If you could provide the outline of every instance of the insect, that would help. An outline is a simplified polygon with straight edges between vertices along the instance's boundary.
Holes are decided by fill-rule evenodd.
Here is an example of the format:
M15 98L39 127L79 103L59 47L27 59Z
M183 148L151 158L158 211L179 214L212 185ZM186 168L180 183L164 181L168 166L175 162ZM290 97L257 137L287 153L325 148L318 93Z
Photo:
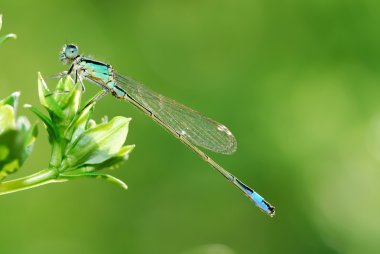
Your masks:
M205 161L215 169L240 190L250 199L263 211L273 217L275 213L274 207L252 189L245 184L218 164L197 147L202 147L215 152L225 154L230 154L236 151L237 145L236 139L227 127L169 98L163 96L153 91L131 78L121 75L113 69L111 65L106 64L86 57L79 54L77 45L69 44L64 46L60 56L60 61L64 64L70 64L70 69L55 76L62 77L73 74L75 83L79 82L84 90L83 80L87 80L92 83L97 85L103 89L91 102L97 101L106 95L110 94L119 99L129 102L147 115L196 153Z

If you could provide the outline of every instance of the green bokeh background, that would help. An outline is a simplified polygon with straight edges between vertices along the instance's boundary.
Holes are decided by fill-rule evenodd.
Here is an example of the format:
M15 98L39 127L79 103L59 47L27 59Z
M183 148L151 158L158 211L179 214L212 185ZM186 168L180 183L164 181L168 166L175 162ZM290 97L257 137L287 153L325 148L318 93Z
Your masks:
M230 127L239 142L238 151L229 157L210 153L213 158L253 187L277 208L277 216L270 218L253 206L241 193L184 146L131 106L109 96L101 101L96 108L96 119L106 114L110 117L121 115L133 118L127 143L137 145L128 162L113 173L127 182L130 189L125 191L109 183L93 180L81 180L47 186L0 197L0 253L92 253L237 254L268 253L380 253L380 29L380 3L372 0L309 0L269 1L265 0L113 1L23 1L1 0L0 11L4 16L2 34L13 32L18 35L18 40L5 42L0 48L0 98L18 90L22 92L21 103L37 104L37 70L46 77L66 69L58 60L58 53L65 42L76 42L83 53L109 63L120 72L142 81L153 89L196 109ZM28 174L46 167L50 152L44 131L40 125L40 135L31 157L17 176ZM85 96L92 96L99 89L88 83ZM35 119L26 109L20 112ZM48 83L53 86L57 81L49 79Z

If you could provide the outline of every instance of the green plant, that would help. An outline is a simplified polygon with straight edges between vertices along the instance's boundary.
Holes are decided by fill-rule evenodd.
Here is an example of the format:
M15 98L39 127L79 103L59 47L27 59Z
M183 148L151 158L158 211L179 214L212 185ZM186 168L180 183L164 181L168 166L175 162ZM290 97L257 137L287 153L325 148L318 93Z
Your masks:
M80 86L75 85L73 80L68 76L64 80L60 79L54 91L50 91L41 75L38 73L38 90L40 103L47 110L48 114L44 114L34 106L26 105L43 123L48 133L49 142L51 146L51 155L48 167L32 175L8 181L3 181L7 176L19 170L31 152L38 133L36 124L31 125L27 117L16 117L18 101L20 93L16 92L0 101L0 195L27 189L50 183L64 182L73 179L88 177L104 179L117 184L126 189L127 185L122 181L108 174L100 173L100 170L108 168L113 169L128 158L129 154L133 149L134 145L123 146L127 136L130 118L116 117L109 121L105 118L98 125L91 117L95 103L90 101L84 108L80 108L82 92ZM17 38L13 33L0 37L0 44L9 38ZM2 24L2 15L0 15L0 31Z
M0 37L0 44L4 42L6 40L10 38L16 39L17 37L16 35L12 33L13 34L8 34L4 36ZM2 27L2 16L0 13L0 31Z
M133 150L134 145L123 146L127 136L130 119L118 116L109 121L105 118L98 125L91 117L95 103L90 101L82 110L80 106L82 92L81 87L74 84L71 76L59 81L54 91L50 91L40 73L38 79L38 90L40 103L47 110L48 114L44 114L34 106L26 105L44 124L47 131L51 148L51 155L48 167L32 175L13 180L0 182L0 195L31 188L50 183L62 182L73 179L88 177L104 179L116 183L122 187L127 188L124 182L108 174L98 172L106 168L114 168L127 159L129 154ZM10 174L16 172L30 154L38 133L36 124L31 125L25 117L16 117L19 93L17 92L0 101L0 181Z

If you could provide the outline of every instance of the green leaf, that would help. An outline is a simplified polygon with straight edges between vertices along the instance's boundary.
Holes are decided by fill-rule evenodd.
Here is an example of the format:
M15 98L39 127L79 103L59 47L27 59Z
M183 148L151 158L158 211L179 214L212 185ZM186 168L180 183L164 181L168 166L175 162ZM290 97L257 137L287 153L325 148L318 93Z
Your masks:
M0 180L19 169L31 152L37 133L37 128L35 124L31 127L27 118L23 116L16 118L16 110L20 93L17 92L0 101Z
M2 100L0 100L0 106L5 105L9 105L16 109L17 109L18 101L20 94L20 92L15 92L13 93L9 96Z
M1 167L0 170L0 181L1 181L8 175L15 172L20 168L19 161L16 159L14 159L14 160L6 162L7 163L0 162Z
M0 37L0 44L11 38L14 39L18 38L17 37L16 34L7 34L7 35Z
M57 92L53 95L55 99L55 100L59 101L61 96L66 94L72 90L74 85L73 85L74 83L71 77L69 76L67 76L64 81L61 77L59 80L58 84L56 85L55 92Z
M93 165L91 166L93 167L92 171L96 171L108 168L110 169L114 169L116 168L122 163L126 160L128 159L130 152L134 149L135 145L127 145L129 146L124 146L120 149L118 153L117 153L112 157L105 161L104 162Z
M130 121L130 118L120 117L121 116L113 118L109 123L100 124L93 128L86 130L81 134L72 142L68 144L64 161L65 168L77 168L86 164L99 164L109 159L117 154L120 150L126 139L128 131L128 125Z
M85 164L78 168L72 171L73 174L77 173L79 174L98 171L104 169L114 169L118 167L122 163L128 159L129 155L130 152L134 149L135 145L127 145L129 146L124 146L120 149L118 153L115 154L110 158L101 163L95 164Z
M54 118L54 116L60 118L58 119L63 119L65 116L62 110L53 96L55 94L50 91L40 73L38 73L38 91L40 103L48 110L49 114Z
M0 37L0 44L4 42L6 40L10 38L16 39L18 37L14 34L7 34L7 35ZM0 13L0 31L2 27L2 16Z
M112 183L116 184L121 187L125 189L128 189L128 187L126 183L119 179L111 175L107 174L90 173L74 174L68 173L67 173L59 175L63 178L70 179L84 178L82 177L100 179L105 180Z
M13 107L9 105L2 105L4 106L0 106L0 134L1 134L10 129L15 129L16 127L15 116L15 112Z
M49 138L49 142L51 143L55 140L60 139L59 133L56 126L53 123L49 118L32 105L27 104L23 106L26 108L29 108L34 114L42 120L45 125L48 132Z
M64 135L65 139L69 140L76 140L79 135L83 133L86 129L90 128L89 124L90 118L94 109L94 102L86 107L76 115L66 130Z
M32 151L34 144L35 141L38 135L38 132L37 123L34 123L29 129L24 132L25 133L24 140L24 146L23 155L21 159L21 163L22 165Z
M71 122L75 115L78 111L80 106L82 90L80 86L74 84L74 82L70 76L67 76L64 81L60 80L54 92L54 98L61 109L63 110L65 123L66 126Z
M0 180L1 180L10 173L14 173L22 165L26 158L27 153L29 153L28 148L26 145L26 141L31 141L26 138L27 135L23 132L18 130L9 130L0 135Z

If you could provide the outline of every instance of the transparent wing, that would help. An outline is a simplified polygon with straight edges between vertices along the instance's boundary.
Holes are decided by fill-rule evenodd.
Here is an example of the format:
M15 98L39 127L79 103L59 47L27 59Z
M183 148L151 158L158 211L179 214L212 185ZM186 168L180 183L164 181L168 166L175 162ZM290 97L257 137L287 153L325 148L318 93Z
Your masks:
M151 112L165 124L168 127L174 130L193 144L219 153L230 154L236 151L237 145L236 139L227 127L209 118L202 115L196 111L189 108L169 98L163 96L151 90L143 85L132 79L115 73L115 78L119 86L125 90L128 94L131 97L145 108Z

